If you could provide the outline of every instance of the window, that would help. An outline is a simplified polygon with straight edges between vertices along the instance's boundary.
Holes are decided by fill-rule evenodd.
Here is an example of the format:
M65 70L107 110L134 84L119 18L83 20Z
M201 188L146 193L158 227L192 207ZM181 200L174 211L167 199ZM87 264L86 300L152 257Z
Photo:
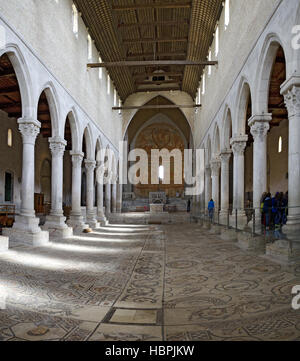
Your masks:
M219 50L219 26L217 26L215 36L215 56L218 56Z
M280 135L278 145L278 153L282 153L283 145L282 138Z
M13 177L12 173L6 172L5 175L5 202L12 202L13 200Z
M229 25L230 21L230 0L225 0L225 31Z
M203 74L202 81L202 95L206 94L205 93L206 87L206 82L205 84L206 79L205 78L205 74Z
M119 107L123 106L122 105L121 99L119 99ZM121 116L122 111L121 113L121 109L119 109L119 113Z
M107 94L110 95L110 91L111 85L110 77L107 73Z
M103 68L100 67L99 70L99 79L102 80L103 74ZM102 63L102 60L100 56L99 59L99 63Z
M72 6L72 12L73 28L73 32L76 36L77 38L78 36L78 11L74 3Z
M114 106L117 106L117 92L115 88L114 91Z
M13 137L12 130L10 129L8 129L7 140L8 147L12 147L13 143Z
M164 166L160 166L159 169L159 178L160 180L164 180Z
M208 68L208 75L210 76L212 72L212 66L209 65ZM208 61L211 61L212 59L212 53L210 49L208 57Z
M197 97L196 101L197 105L201 105L201 90L199 86L198 90Z
M92 58L92 40L90 35L88 35L88 60L91 60Z

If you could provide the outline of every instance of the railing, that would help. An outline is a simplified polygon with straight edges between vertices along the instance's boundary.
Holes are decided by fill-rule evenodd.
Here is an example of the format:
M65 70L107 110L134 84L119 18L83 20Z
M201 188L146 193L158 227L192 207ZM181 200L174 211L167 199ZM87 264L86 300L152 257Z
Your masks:
M251 233L252 237L261 236L266 237L269 241L273 241L277 239L283 239L287 238L283 231L283 228L287 222L289 212L300 214L300 208L300 207L276 207L275 209L269 208L267 212L265 212L260 208L244 208L243 210L233 209L228 209L225 213L223 209L223 214L215 210L210 215L208 210L204 210L197 206L193 208L191 218L193 220L201 220L211 224L212 225L217 225L225 227L229 230L234 230L237 232L244 232ZM299 211L295 212L297 208Z

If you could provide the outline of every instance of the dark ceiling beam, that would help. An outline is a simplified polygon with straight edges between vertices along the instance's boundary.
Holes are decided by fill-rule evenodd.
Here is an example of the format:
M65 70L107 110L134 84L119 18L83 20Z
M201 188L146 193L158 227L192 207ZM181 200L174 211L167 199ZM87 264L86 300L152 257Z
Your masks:
M159 21L148 23L138 23L122 24L118 24L118 27L121 28L139 28L144 27L163 26L174 26L185 25L189 25L188 19L183 21Z
M169 77L183 77L183 75L182 73L170 72L153 72L151 73L144 73L133 75L133 78L136 79L144 79L148 77L168 76Z
M182 38L165 38L161 39L145 38L127 39L125 39L121 42L126 45L141 43L164 43L173 42L171 43L178 42L187 42L188 40L187 36Z
M169 87L159 88L155 87L157 88L150 88L138 89L135 91L139 93L142 92L153 92L170 91L179 91L182 89L179 87Z
M186 52L162 52L154 54L153 52L151 53L136 53L127 55L126 58L129 59L140 57L150 57L154 58L154 56L161 57L183 56L186 57Z
M0 91L0 95L12 94L18 92L19 92L19 87L17 86L12 86L14 87L1 88Z
M130 106L114 107L111 109L116 110L139 110L158 109L176 109L180 108L184 109L184 108L188 109L193 108L198 108L202 106L200 105L180 105L170 104L168 105L153 105L135 106Z
M142 4L136 5L138 4L126 5L122 6L116 5L112 5L112 10L117 11L127 11L131 10L150 9L154 9L152 8L161 9L174 9L185 8L189 8L193 5L191 1L187 2L173 3L163 3L163 2L148 4Z
M16 77L16 76L15 72L14 72L10 70L8 71L0 72L0 79L11 78Z
M172 84L179 84L183 83L181 81L171 80L164 80L162 81L136 81L135 85L155 85Z
M151 61L127 61L111 62L95 63L91 63L87 64L88 69L89 68L99 68L103 67L107 68L112 67L134 67L143 66L141 67L150 66L166 66L171 65L194 66L204 66L209 65L211 66L216 65L219 63L216 61L200 61L178 60L153 60Z

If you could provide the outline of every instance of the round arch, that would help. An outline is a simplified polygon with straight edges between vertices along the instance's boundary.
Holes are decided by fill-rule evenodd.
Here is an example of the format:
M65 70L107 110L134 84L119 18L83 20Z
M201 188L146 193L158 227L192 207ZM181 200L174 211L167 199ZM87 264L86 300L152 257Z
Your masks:
M232 118L231 109L227 106L226 106L224 114L224 118L222 130L221 145L222 150L228 150L231 148L230 143L230 141L232 137L232 128L233 130Z
M19 48L16 44L8 44L4 49L0 49L0 58L6 53L15 71L20 90L22 106L22 117L25 119L35 119L31 109L34 109L33 104L32 95L33 93L32 88L32 84L30 75L27 64Z
M246 125L247 112L249 105L249 99L251 102L251 113L253 113L252 106L253 108L252 98L252 94L250 86L248 81L244 78L242 78L239 89L240 89L237 100L236 104L237 113L235 125L235 135L245 135L246 133L247 123Z
M63 119L64 119L63 128L65 133L65 129L67 120L68 120L70 125L71 131L72 145L73 151L80 151L81 148L79 136L79 123L78 119L77 114L74 108L72 108ZM65 138L65 134L64 135Z

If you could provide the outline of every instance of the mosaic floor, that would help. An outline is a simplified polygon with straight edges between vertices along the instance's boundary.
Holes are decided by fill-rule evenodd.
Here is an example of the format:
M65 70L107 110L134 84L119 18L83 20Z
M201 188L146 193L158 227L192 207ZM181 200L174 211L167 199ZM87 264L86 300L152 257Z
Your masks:
M0 340L49 340L134 341L138 340L153 341L167 340L172 341L225 340L300 340L300 311L294 311L291 306L292 299L291 290L293 286L300 284L300 267L286 267L272 262L265 258L252 255L240 250L233 242L222 241L194 224L164 226L114 225L99 229L88 235L76 236L68 240L56 241L43 248L30 248L20 245L13 245L9 252L0 254Z

